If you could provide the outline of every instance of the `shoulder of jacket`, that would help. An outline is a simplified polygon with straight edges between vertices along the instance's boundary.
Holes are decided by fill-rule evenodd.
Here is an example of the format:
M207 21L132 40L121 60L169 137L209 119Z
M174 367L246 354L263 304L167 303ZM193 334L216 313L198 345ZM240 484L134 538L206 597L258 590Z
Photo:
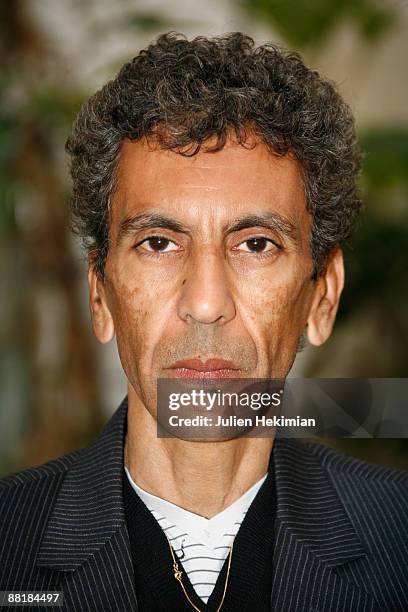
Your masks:
M57 458L36 466L24 469L6 476L0 479L0 494L12 489L47 479L52 479L59 476L67 471L84 449L79 449L70 452Z
M357 479L363 479L367 481L385 482L408 486L408 472L401 470L381 465L370 463L364 460L359 459L322 444L312 442L308 442L303 445L306 452L315 457L322 467L329 472L335 477L336 473L341 474L346 474Z

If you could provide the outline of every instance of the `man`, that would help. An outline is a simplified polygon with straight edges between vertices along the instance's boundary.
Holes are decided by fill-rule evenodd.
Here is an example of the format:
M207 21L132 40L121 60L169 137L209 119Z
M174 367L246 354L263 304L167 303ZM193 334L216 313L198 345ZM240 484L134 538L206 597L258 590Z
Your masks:
M360 206L356 185L360 159L351 112L330 83L303 65L300 57L266 44L256 49L252 40L240 33L191 41L169 32L123 67L118 76L90 99L80 113L66 146L72 158L74 222L88 249L90 302L94 331L101 343L116 337L120 356L128 381L128 395L92 446L3 479L0 484L0 589L6 591L63 591L63 611L191 610L360 611L408 610L406 547L408 499L406 474L352 459L319 445L271 437L242 436L214 441L157 436L156 384L159 378L212 380L287 377L304 334L317 347L331 335L344 279L341 245L349 235Z

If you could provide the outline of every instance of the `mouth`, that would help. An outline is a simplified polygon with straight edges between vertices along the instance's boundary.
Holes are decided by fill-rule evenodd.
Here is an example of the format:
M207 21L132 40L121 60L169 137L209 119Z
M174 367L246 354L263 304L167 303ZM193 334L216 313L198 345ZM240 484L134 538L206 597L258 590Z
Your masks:
M171 375L176 378L199 379L219 379L236 377L240 369L234 362L227 360L216 358L210 358L204 361L199 358L194 358L190 359L177 361L166 369L171 371Z

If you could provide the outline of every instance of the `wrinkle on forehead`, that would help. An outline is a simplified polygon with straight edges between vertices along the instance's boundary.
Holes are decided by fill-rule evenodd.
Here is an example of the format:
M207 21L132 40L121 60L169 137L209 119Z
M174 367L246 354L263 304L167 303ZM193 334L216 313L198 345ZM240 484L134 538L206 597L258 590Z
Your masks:
M253 148L248 148L228 140L223 150L211 153L201 150L194 156L186 157L174 151L158 148L150 148L144 140L123 142L118 172L118 189L114 198L111 226L114 234L125 218L141 212L155 211L163 212L184 224L199 225L205 234L213 233L216 227L230 223L236 218L250 214L259 214L271 208L298 226L301 239L309 236L311 224L310 214L307 210L301 169L299 164L290 154L284 157L272 154L261 142Z

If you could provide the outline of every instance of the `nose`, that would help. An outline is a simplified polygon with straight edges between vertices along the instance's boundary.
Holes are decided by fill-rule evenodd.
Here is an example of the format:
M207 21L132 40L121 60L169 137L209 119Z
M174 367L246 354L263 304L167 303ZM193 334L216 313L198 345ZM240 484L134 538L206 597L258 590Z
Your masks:
M222 325L234 318L236 312L233 298L228 285L225 263L220 253L209 245L204 245L195 256L183 283L180 297L177 305L178 315L182 320L191 323L211 324L216 323Z

